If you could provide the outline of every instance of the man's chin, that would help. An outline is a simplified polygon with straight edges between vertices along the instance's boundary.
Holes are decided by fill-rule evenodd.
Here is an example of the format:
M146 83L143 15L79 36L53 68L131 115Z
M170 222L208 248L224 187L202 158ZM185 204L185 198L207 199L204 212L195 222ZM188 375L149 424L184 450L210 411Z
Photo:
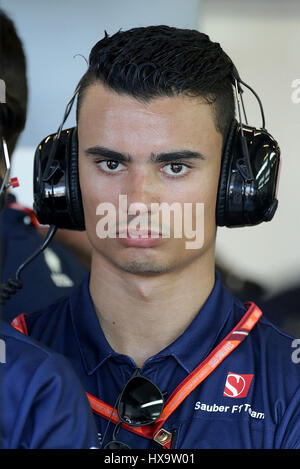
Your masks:
M170 271L170 266L159 263L152 263L144 261L134 260L127 262L123 263L119 266L123 271L137 275L155 275L162 274L166 273Z

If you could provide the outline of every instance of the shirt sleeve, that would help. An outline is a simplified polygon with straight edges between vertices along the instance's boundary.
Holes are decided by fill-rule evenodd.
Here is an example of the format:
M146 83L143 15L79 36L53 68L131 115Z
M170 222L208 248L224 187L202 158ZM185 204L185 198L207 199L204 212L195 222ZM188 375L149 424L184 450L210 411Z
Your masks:
M78 378L73 371L69 363L63 356L54 353L41 363L35 372L24 394L18 414L18 424L19 434L14 436L19 442L15 441L15 447L30 449L90 449L99 447L96 426L88 400Z

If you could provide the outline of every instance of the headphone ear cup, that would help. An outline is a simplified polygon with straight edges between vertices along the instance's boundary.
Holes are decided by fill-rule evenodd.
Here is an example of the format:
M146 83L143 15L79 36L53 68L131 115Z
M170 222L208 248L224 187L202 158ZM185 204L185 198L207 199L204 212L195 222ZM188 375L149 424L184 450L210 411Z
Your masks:
M56 140L57 134L52 134L42 140L35 152L34 165L33 185L34 201L33 208L38 219L41 224L55 225L56 227L64 229L83 230L85 229L78 172L78 154L77 133L76 128L71 128L62 131L58 140ZM48 170L46 169L50 161L50 166Z
M78 140L77 129L76 127L71 131L72 133L69 139L69 144L68 151L66 156L68 164L68 178L67 190L69 193L70 209L70 214L74 223L74 229L81 230L85 230L84 213L82 204L82 200L79 180L78 159Z
M228 131L225 143L223 147L220 173L216 207L216 224L219 226L224 226L226 223L227 197L229 178L230 177L229 173L231 169L231 165L233 156L233 146L237 136L238 122L234 119Z
M278 201L276 197L280 159L280 149L274 138L264 129L260 129L243 124L243 134L237 122L232 125L223 150L216 213L217 226L238 227L256 225L264 221L270 221L276 212ZM248 170L250 165L253 176ZM247 153L243 152L246 145Z

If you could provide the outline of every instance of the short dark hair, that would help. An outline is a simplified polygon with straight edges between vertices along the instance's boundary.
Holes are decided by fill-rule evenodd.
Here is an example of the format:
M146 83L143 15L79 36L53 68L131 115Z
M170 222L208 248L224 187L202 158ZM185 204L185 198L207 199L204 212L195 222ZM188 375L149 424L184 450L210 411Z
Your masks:
M6 140L10 154L11 155L14 149L20 134L24 128L26 120L28 93L26 70L26 60L22 44L12 20L0 9L0 79L4 80L6 87L6 104L0 106L0 135L3 135Z
M233 90L233 74L234 66L231 60L222 49L219 43L212 42L209 36L196 30L183 29L162 25L136 28L125 31L120 31L110 37L105 31L105 37L95 44L90 53L88 70L79 82L80 88L78 94L77 108L76 115L78 120L81 103L87 88L98 81L107 87L121 94L128 94L140 100L147 101L157 97L183 94L192 97L201 97L208 103L213 105L213 113L216 128L224 137L235 115L235 108Z

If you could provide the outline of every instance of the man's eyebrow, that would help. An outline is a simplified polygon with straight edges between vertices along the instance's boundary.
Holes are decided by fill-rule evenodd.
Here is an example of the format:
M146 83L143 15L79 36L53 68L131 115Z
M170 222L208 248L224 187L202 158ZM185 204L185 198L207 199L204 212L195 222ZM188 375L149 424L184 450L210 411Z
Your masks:
M151 160L154 162L170 162L183 159L200 159L204 161L205 157L202 153L194 151L188 150L178 150L180 151L175 151L157 154L151 154Z
M207 158L201 153L196 151L186 150L180 150L176 151L166 152L156 154L154 153L151 154L151 161L157 163L166 162L170 162L185 159L198 159L203 160ZM88 155L101 156L113 160L123 162L132 162L132 156L128 154L121 153L102 146L94 146L85 150L85 154Z
M85 154L88 155L100 156L114 160L118 161L129 162L132 160L131 156L129 155L124 154L108 148L100 146L94 146L85 150Z

